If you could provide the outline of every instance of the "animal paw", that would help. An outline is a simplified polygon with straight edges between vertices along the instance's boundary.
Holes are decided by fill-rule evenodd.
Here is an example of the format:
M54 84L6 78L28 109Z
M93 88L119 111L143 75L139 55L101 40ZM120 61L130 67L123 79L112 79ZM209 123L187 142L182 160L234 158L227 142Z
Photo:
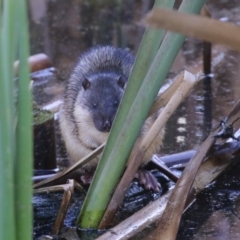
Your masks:
M153 190L155 192L159 192L161 188L161 187L160 183L159 183L154 175L149 171L141 169L140 169L136 172L135 177L141 185L143 185L145 189L149 190Z
M90 185L93 179L93 173L85 172L87 173L82 174L80 177L81 182L85 185Z

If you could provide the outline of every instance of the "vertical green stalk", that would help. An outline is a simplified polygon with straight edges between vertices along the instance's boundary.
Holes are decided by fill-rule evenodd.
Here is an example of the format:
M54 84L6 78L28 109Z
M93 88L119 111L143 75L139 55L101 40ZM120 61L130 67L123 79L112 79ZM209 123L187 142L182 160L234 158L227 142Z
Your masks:
M13 98L13 71L14 49L14 40L15 26L14 22L15 10L15 0L6 0L3 4L1 19L0 31L0 239L9 239L13 240L16 239L15 225L14 196L14 168L15 146L15 128L14 124L15 120L15 110Z
M147 29L144 35L140 46L137 55L131 75L129 79L127 87L120 105L106 146L104 150L101 162L98 167L95 174L94 180L89 190L81 213L78 219L78 223L83 227L96 227L101 219L104 210L110 198L110 194L99 194L101 191L101 185L97 184L103 180L103 170L106 165L106 161L110 156L112 150L116 144L115 140L117 139L124 123L127 115L130 111L131 105L134 100L150 66L155 56L161 42L164 36L164 30L159 30ZM123 171L125 164L114 160L115 156L112 157L114 163L110 163L115 166L110 171L111 176L108 175L111 179L107 184L103 183L104 191L110 189L110 193L114 189ZM154 7L158 7L160 6L168 8L172 8L175 0L156 0ZM101 212L89 210L87 209L91 207L101 209ZM99 205L100 206L96 206L96 193ZM110 177L114 176L114 180ZM90 217L91 221L88 221ZM111 168L110 164L109 168Z
M18 0L18 14L19 18L18 27L18 40L17 44L19 48L19 57L20 63L18 88L17 111L18 109L17 117L16 142L16 152L15 175L15 197L16 221L17 239L28 240L32 240L32 205L31 201L32 197L32 161L33 163L32 154L32 125L31 102L31 95L29 87L30 83L29 72L29 66L27 60L29 53L29 37L28 33L27 10L26 0Z
M29 88L29 73L27 61L28 53L28 42L27 15L26 10L27 8L25 0L0 0L0 80L0 217L0 239L23 240L32 239L32 224L31 187L32 157L31 115L31 104ZM14 59L17 49L20 57L20 78L18 84L17 112L14 99L16 90L13 83L13 67Z

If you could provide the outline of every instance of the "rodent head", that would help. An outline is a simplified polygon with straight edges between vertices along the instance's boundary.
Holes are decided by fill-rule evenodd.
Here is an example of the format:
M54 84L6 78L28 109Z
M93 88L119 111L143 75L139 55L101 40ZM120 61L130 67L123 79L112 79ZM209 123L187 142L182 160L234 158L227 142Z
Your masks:
M111 128L114 119L122 97L124 90L125 84L127 80L121 75L115 74L117 73L102 73L86 76L82 82L82 87L81 102L84 106L90 113L93 122L97 130L101 132L109 132Z

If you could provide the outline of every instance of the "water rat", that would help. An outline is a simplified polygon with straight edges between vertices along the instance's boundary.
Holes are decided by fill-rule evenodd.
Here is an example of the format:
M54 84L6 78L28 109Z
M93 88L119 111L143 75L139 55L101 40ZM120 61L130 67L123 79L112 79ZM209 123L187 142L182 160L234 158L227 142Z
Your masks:
M62 105L59 112L60 126L61 132L72 164L88 154L107 140L115 115L126 86L133 65L134 59L133 55L128 51L110 46L99 46L93 48L86 52L81 56L68 81L66 87ZM146 158L144 162L149 161L153 153L157 152L162 144L162 139L164 134L163 130L148 150ZM158 115L156 114L147 119L137 140L141 141L142 137L146 134ZM98 157L83 167L82 172L89 171L97 166ZM138 177L140 178L141 173Z

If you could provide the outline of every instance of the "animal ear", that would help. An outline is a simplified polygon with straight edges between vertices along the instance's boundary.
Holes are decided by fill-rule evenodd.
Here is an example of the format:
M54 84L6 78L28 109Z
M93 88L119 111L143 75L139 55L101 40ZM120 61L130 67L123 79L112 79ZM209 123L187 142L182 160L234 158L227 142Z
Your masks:
M125 84L125 82L122 76L120 75L117 80L118 85L122 88L124 88Z
M85 77L82 83L82 87L83 85L84 90L87 90L91 85L90 81L86 78Z

